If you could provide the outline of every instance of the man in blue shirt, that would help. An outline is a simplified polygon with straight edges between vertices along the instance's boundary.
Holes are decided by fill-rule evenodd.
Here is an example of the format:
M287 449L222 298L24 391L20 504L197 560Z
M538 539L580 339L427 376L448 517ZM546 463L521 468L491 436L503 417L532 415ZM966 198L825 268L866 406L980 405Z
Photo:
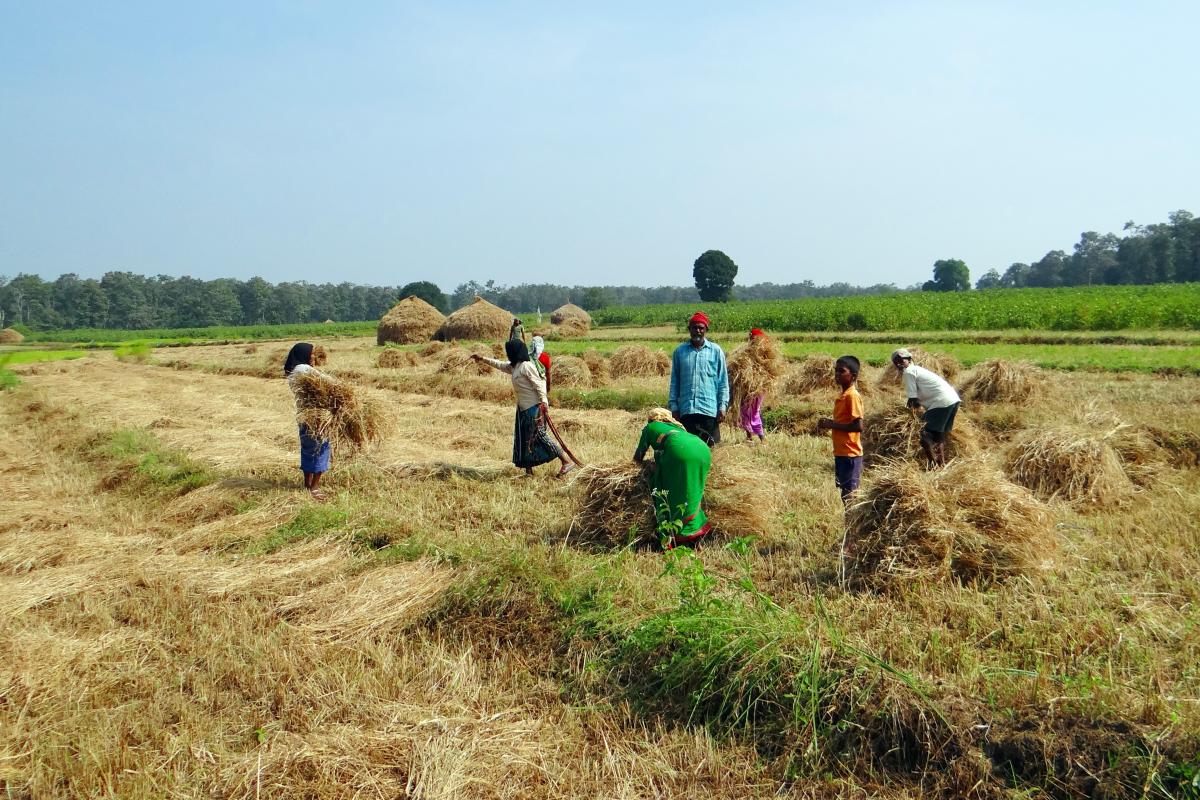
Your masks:
M720 441L720 425L729 402L729 381L724 352L718 345L706 339L709 321L704 312L696 312L688 322L690 341L680 345L673 353L668 408L688 432L698 436L711 446Z

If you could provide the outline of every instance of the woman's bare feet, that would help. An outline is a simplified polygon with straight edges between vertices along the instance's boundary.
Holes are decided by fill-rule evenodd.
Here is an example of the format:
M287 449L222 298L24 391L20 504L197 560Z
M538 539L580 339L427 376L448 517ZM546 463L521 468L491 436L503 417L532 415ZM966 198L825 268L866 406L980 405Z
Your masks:
M560 469L556 475L557 478L561 478L574 470L575 466L571 464L564 464Z

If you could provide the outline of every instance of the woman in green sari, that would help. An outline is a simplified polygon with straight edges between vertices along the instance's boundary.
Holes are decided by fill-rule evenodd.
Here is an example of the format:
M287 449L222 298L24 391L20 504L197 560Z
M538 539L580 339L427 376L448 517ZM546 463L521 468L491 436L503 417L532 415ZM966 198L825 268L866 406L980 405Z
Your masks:
M655 493L654 508L659 530L670 536L666 548L696 541L709 532L711 527L701 506L706 481L711 465L711 451L704 441L685 430L666 408L654 408L649 413L648 422L642 430L634 461L641 463L647 451L652 448L655 454L653 470L650 475L650 484Z

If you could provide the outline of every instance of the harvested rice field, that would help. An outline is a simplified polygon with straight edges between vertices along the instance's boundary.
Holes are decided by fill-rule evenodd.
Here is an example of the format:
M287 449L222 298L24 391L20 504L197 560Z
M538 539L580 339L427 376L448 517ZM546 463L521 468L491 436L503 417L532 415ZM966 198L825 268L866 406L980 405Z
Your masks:
M710 482L717 539L665 554L635 534L646 514L621 502L645 494L588 475L623 475L645 416L634 411L666 397L666 375L613 376L610 347L581 358L571 386L551 391L555 422L588 468L561 482L547 465L527 480L510 464L513 406L507 376L480 373L448 346L387 361L373 338L331 340L326 370L371 399L387 422L382 440L333 460L321 504L299 489L295 409L280 368L288 342L161 348L141 362L97 352L77 360L13 365L21 384L0 394L0 781L7 798L392 798L861 798L1198 797L1200 777L1200 377L1028 370L1010 365L965 366L954 382L984 387L958 414L971 448L942 474L921 470L897 388L874 384L863 399L881 449L845 515L832 479L830 444L808 424L831 409L833 393L818 380L779 384L769 399L767 444L753 447L727 427Z

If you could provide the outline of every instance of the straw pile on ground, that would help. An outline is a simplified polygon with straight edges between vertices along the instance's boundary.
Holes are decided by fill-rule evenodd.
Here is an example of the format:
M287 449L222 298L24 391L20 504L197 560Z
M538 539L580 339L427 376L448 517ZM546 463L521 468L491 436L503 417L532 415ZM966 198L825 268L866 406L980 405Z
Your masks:
M454 347L441 352L440 357L440 364L437 371L441 373L460 373L484 375L489 374L493 371L489 365L472 360L473 354L491 358L493 354L492 349L483 343L475 343L470 348Z
M602 383L608 379L609 372L608 361L601 353L595 350L587 350L581 354L581 358L588 366L593 382L597 384Z
M380 354L376 362L376 367L392 369L418 365L418 358L414 352L401 350L394 348L385 348Z
M882 409L868 413L864 420L862 442L867 464L873 464L884 460L899 459L907 461L924 460L925 456L920 441L920 434L924 427L920 414L914 414L910 409L898 404L884 404ZM948 438L946 446L946 459L970 457L981 453L983 446L980 432L972 422L960 413Z
M789 396L805 395L817 391L834 391L838 388L834 378L835 359L829 355L815 354L806 357L786 373L783 383L783 390Z
M409 296L395 305L381 318L377 330L377 344L382 346L386 343L411 344L429 341L447 320L436 308L419 297Z
M654 377L668 374L671 367L671 359L667 354L659 350L652 350L642 345L633 344L620 347L612 355L609 360L609 372L613 378L636 376Z
M843 570L848 583L858 588L885 589L896 581L902 587L913 580L948 581L983 584L1030 572L1045 567L1056 545L1047 509L1025 489L1011 483L981 459L966 459L949 464L947 468L926 473L910 463L896 462L869 475L847 509Z
M961 364L951 356L928 352L919 347L909 348L913 358L912 363L933 371L951 383L961 370ZM902 386L901 372L889 363L884 368L876 381L876 387L886 389Z
M1028 488L1045 500L1060 499L1077 507L1118 504L1128 498L1135 488L1110 434L1085 425L1068 425L1055 428L1026 431L1012 442L1005 459L1005 471L1012 480Z
M570 537L572 541L611 546L625 546L631 543L650 543L658 541L649 486L642 466L629 462L611 462L585 466L576 472L571 484L575 505ZM773 498L777 492L769 477L753 464L744 450L720 449L714 451L713 465L709 475L702 505L714 529L708 538L719 535L725 537L760 536L769 529L773 512Z
M1048 380L1041 369L1027 362L1012 362L1001 359L991 359L977 365L963 385L961 394L964 399L980 402L1020 402L1028 400L1044 391Z
M767 395L773 391L784 369L785 363L778 344L774 339L766 336L754 336L731 353L727 361L730 392L730 409L738 409L743 401L749 400L759 395ZM736 422L732 413L729 422Z
M508 312L477 296L474 302L455 311L447 318L437 333L437 337L443 341L466 340L503 340L508 337L514 316Z
M590 330L590 325L585 321L573 318L567 318L562 323L552 325L544 336L551 340L558 340L576 338L586 336Z
M18 331L12 328L6 328L0 331L0 344L16 344L22 342L25 337Z
M583 308L568 302L551 313L550 320L553 325L562 325L571 320L580 322L589 327L592 322L590 315Z
M382 405L369 396L358 392L348 383L317 373L310 372L299 375L296 382L297 421L308 428L313 437L329 441L335 452L350 453L381 438L385 426L386 418Z
M550 376L552 387L576 387L583 388L590 387L593 382L592 373L587 363L579 357L567 355L563 355L553 358Z

